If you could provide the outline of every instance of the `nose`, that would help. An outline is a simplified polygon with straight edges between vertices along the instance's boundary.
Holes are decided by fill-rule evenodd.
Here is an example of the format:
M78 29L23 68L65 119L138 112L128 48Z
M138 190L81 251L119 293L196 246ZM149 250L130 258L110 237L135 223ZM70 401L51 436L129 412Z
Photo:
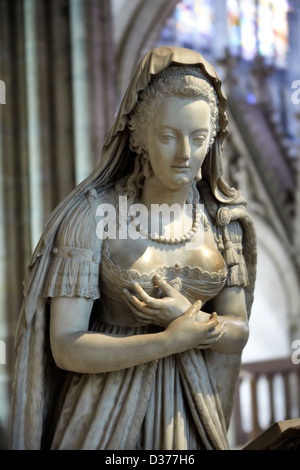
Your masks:
M179 152L179 156L182 160L186 161L190 159L191 154L191 150L190 143L188 138L183 138L180 147Z

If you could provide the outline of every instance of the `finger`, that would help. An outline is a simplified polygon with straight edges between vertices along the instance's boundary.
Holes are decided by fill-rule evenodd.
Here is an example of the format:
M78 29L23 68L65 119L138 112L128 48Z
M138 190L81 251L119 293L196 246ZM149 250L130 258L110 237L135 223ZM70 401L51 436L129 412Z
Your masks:
M203 339L199 345L197 345L195 349L207 349L212 345L219 341L226 331L225 327L227 322L223 321L219 322L217 326L213 329L209 330L207 333L208 336L204 339Z
M140 314L140 310L135 307L124 295L123 297L125 302L132 312L137 316L141 315Z
M209 335L212 335L214 332L215 328L218 324L219 322L216 314L215 312L211 315L210 319L204 322L195 322L196 327L200 330L202 334L205 333Z
M157 316L160 313L158 309L154 309L148 306L141 302L134 296L130 294L125 294L127 295L123 295L124 299L129 303L142 314L149 316L154 319L156 315Z
M138 298L126 289L123 289L123 296L136 307L139 308L140 308L145 305L145 304L141 302Z
M217 341L225 334L226 330L225 325L226 327L226 322L222 321L223 322L219 322L218 324L211 333L211 339Z
M219 341L221 337L225 334L225 322L221 322L212 330L208 330L208 336L203 340L202 341L200 346L205 345L210 345L215 343Z
M174 295L174 291L177 293L176 289L175 289L169 284L163 278L157 274L154 277L154 281L156 282L157 286L161 288L163 292L166 296L171 297Z
M185 314L185 315L192 316L196 314L201 308L202 306L202 302L201 300L197 300L194 304L192 304L190 308L189 308Z
M217 334L210 334L210 332L208 332L208 335L210 335L203 340L202 339L201 345L211 345L219 341L221 337L222 337L224 333L221 332Z
M145 303L149 306L155 308L157 305L156 299L155 299L146 293L142 287L137 283L133 283L133 286L136 292Z
M136 297L127 292L126 294L124 291L123 295L124 299L128 302L134 307L142 313L153 316L153 317L159 313L160 312L156 309L153 309L150 307L139 301L140 300Z
M145 303L143 303L135 296L137 295L132 294L128 289L124 288L122 294L123 292L123 296L125 296L127 300L131 302L132 303L137 307L141 307L145 305Z
M141 321L146 324L146 323L150 324L154 322L153 321L152 318L146 315L137 308L125 297L124 298L125 302L135 316Z
M208 326L210 325L210 329L211 328L213 329L219 322L217 315L216 311L215 313L214 311L211 315L210 319L206 322L207 327Z

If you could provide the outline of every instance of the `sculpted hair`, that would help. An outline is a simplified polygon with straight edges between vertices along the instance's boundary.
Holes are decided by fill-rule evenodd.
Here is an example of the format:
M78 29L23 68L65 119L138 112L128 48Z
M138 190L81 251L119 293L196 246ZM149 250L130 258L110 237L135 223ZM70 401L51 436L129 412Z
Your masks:
M218 99L214 88L198 68L194 67L185 68L176 66L172 66L155 76L146 88L140 92L137 104L129 115L128 124L130 132L130 148L136 155L134 169L127 179L125 183L116 184L116 189L119 194L126 194L128 198L129 204L134 203L136 197L142 189L144 178L144 167L147 157L147 151L145 139L147 128L153 117L162 99L170 97L176 97L184 99L194 98L196 100L203 100L207 102L211 110L212 132L209 147L212 145L219 129L219 122ZM193 184L190 193L194 191ZM190 199L191 193L187 198Z
M183 99L188 99L192 98L206 101L211 109L212 129L213 129L210 141L210 146L212 145L219 128L218 121L218 100L215 90L205 77L199 71L190 70L183 72L174 67L160 74L140 93L138 102L129 116L130 142L130 149L139 155L144 155L147 151L145 140L146 130L163 98L176 97Z

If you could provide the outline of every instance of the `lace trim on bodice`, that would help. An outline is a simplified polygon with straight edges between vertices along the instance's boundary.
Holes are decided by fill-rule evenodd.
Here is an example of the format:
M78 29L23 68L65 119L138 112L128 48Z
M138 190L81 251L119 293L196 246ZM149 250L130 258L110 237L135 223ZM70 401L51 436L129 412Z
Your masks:
M103 294L113 300L119 298L123 287L128 287L134 282L140 283L144 289L150 291L153 287L153 276L158 273L169 283L186 294L189 292L190 296L197 298L200 291L202 297L213 297L225 286L241 286L245 287L249 285L247 269L242 251L242 230L238 222L232 221L228 227L232 244L237 256L237 264L227 267L228 271L211 272L201 269L201 266L193 267L177 263L171 266L160 266L148 273L142 273L135 269L123 270L110 257L107 239L103 245L96 234L96 222L93 215L93 209L86 198L70 212L60 227L53 250L53 257L49 270L44 291L44 298L61 296L72 297L76 296L97 299ZM95 202L98 206L100 196L106 202L104 192L98 197L96 192ZM220 235L219 231L211 224L215 236ZM219 251L223 254L221 248L216 240ZM212 222L209 218L208 223Z
M186 281L195 281L200 280L204 282L221 283L225 282L227 275L227 270L220 270L217 272L212 272L204 271L199 267L192 267L188 265L183 265L179 263L175 263L175 265L168 266L168 265L159 266L151 271L150 273L141 273L135 269L124 270L113 261L110 255L108 238L103 242L102 258L117 277L121 278L126 281L146 283L153 278L156 273L164 277L176 278L180 277Z
M133 283L138 283L151 297L160 298L164 297L164 293L154 282L153 278L157 273L163 278L174 288L179 291L188 298L190 302L201 300L203 304L217 295L225 285L227 277L227 272L222 270L210 273L203 270L199 267L184 266L177 263L173 266L160 266L154 269L149 273L141 273L136 269L130 269L126 270L114 263L110 256L108 238L103 242L102 251L100 273L100 283L102 306L99 319L108 323L117 324L135 324L136 320L132 312L124 310L124 300L122 294L124 288L132 289Z

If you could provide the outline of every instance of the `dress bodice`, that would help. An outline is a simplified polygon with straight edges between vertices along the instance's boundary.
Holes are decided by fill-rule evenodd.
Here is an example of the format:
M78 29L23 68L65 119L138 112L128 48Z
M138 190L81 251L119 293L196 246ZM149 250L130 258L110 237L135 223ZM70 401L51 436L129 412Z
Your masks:
M69 297L84 297L90 299L97 300L97 313L101 314L99 319L107 323L123 326L136 326L136 319L127 306L122 296L122 291L124 287L131 289L134 282L138 282L149 295L160 297L163 293L153 284L153 276L158 273L169 283L182 292L192 303L199 298L204 303L216 296L224 287L239 286L245 287L249 285L247 270L242 252L242 230L238 222L231 222L228 227L230 238L236 254L236 264L232 265L225 263L221 246L215 246L218 239L214 225L209 220L211 229L210 236L208 230L202 246L209 252L205 259L193 250L179 257L174 251L174 256L163 257L157 252L155 258L155 263L148 268L146 263L133 263L131 258L127 264L121 261L121 254L133 253L139 257L136 244L130 247L122 242L117 251L112 239L102 241L97 237L96 224L89 201L85 198L81 204L76 205L61 225L53 250L53 257L47 278L44 291L44 297L48 298L64 296ZM125 269L129 266L135 269Z
M109 241L107 238L103 244L100 269L100 288L102 305L101 320L118 324L134 324L136 321L134 316L124 302L122 295L123 288L131 289L134 282L139 283L144 290L150 295L156 298L162 297L162 291L154 284L153 279L155 273L159 275L175 288L188 298L191 303L199 299L203 302L203 304L218 294L225 285L227 274L226 268L216 271L209 272L198 267L193 267L176 263L170 266L163 265L158 267L150 272L144 272L142 273L135 269L123 270L112 260L109 249Z

